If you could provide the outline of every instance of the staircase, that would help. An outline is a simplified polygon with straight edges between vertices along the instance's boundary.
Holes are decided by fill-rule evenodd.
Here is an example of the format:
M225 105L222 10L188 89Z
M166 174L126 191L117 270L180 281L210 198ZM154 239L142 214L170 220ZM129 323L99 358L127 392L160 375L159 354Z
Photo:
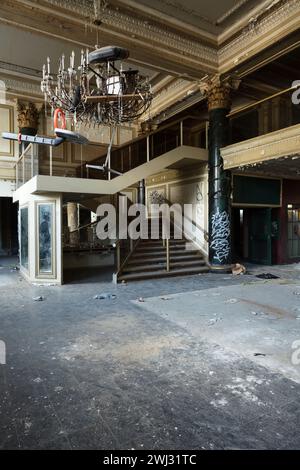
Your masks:
M189 242L185 239L180 240L172 238L169 241L170 265L169 271L167 271L167 249L162 239L156 240L141 240L118 276L118 281L145 280L150 279L206 273L209 269L204 257L200 252L194 249Z

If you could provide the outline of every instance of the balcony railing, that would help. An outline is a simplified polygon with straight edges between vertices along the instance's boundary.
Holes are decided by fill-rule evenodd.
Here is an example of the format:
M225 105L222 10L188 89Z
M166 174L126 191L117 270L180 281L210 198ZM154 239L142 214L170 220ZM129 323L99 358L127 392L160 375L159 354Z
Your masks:
M16 164L16 172L17 188L36 175L61 176L107 180L114 178L117 175L108 171L104 172L87 167L86 164L100 165L104 164L106 157L106 152L98 157L87 159L86 154L90 149L82 145L80 151L81 155L80 162L77 166L73 157L66 161L63 147L61 146L54 149L50 146L31 143L27 147L23 146L21 154ZM163 126L156 130L145 135L140 136L135 139L116 148L113 148L109 156L108 167L122 174L156 158L163 154L183 145L190 145L195 146L190 127L185 126L185 118ZM68 151L72 156L76 149L70 150L71 146ZM56 153L61 151L60 156ZM75 144L65 144L70 146Z
M120 173L125 173L149 161L182 145L191 145L191 129L184 126L184 119L183 119L161 127L157 130L141 136L117 148L113 149L110 155L108 163L108 167ZM77 171L78 177L82 176L90 178L103 179L112 179L118 175L112 173L102 174L97 170L86 168L84 163L84 166L79 167ZM90 163L97 165L103 165L106 158L106 154Z
M24 184L37 174L39 174L39 168L38 151L37 144L31 144L26 147L22 143L22 151L20 156L15 166L16 174L16 188L18 188Z

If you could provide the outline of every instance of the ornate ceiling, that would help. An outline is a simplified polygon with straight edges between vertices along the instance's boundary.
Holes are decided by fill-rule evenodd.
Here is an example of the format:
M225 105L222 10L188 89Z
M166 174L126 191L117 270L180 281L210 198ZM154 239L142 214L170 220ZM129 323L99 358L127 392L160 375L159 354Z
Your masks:
M231 24L244 16L254 7L262 3L262 2L254 0L189 0L184 1L176 0L118 0L119 5L129 6L142 13L155 16L159 19L164 19L179 26L189 25L199 30L202 29L213 34L217 35L224 31Z
M270 48L297 31L300 25L300 0L111 0L107 1L79 0L7 0L0 3L0 80L4 77L12 91L23 86L25 95L38 93L39 72L47 55L58 56L62 50L79 50L83 47L93 48L96 43L100 46L111 44L121 45L130 49L130 62L151 78L155 95L153 106L153 115L159 114L164 109L182 101L190 101L196 94L199 99L199 81L217 73L228 74L233 71L247 73L246 64L264 53L270 61ZM94 7L101 3L105 7L96 11Z

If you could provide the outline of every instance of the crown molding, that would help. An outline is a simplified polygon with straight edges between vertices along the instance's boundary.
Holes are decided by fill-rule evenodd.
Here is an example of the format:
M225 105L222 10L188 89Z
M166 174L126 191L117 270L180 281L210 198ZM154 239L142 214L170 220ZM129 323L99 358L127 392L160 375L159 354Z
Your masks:
M231 70L243 62L249 59L268 47L279 41L300 27L300 4L299 0L279 0L273 9L265 10L262 15L252 19L248 24L236 37L220 48L218 53L219 59L219 72L224 73Z
M40 85L29 81L25 81L24 79L18 79L14 77L10 77L2 75L0 75L0 79L5 83L6 93L11 94L15 96L21 95L25 95L28 97L39 98L42 102L43 96L41 90Z
M178 33L157 23L148 21L144 18L137 15L130 15L126 12L111 7L107 4L101 16L102 24L108 26L113 30L119 30L132 37L134 31L134 38L140 38L147 41L151 41L153 47L153 41L179 52L180 54L192 57L196 57L198 61L202 59L207 61L216 66L218 61L217 52L214 47L201 43L200 41ZM67 9L72 11L77 14L82 18L90 16L93 16L92 2L89 0L44 0L44 2L62 9ZM82 12L87 12L87 15L83 15Z
M201 78L206 74L227 73L249 59L255 56L299 27L300 0L279 0L267 8L266 3L264 9L259 9L256 16L251 19L236 36L220 47L210 44L200 36L196 37L193 31L189 35L161 22L158 18L152 21L138 13L125 11L107 4L101 17L102 22L100 29L92 24L88 17L93 15L92 0L40 0L36 2L29 0L8 0L0 8L2 22L67 41L82 47L92 47L91 39L99 30L101 43L115 42L129 48L132 56L132 62L144 63L148 68L152 64L157 69L174 76L184 75L188 78L196 80ZM84 33L88 29L94 33L88 36Z

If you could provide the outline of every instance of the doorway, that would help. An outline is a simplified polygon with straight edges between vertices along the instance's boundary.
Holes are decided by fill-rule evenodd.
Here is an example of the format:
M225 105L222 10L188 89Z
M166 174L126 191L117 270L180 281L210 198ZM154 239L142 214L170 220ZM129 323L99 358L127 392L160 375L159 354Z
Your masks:
M277 215L277 211L271 208L241 208L233 207L232 212L233 240L233 251L234 261L246 261L257 264L267 265L271 265L273 260L273 241L277 239L279 231L278 228L278 223L276 219Z

